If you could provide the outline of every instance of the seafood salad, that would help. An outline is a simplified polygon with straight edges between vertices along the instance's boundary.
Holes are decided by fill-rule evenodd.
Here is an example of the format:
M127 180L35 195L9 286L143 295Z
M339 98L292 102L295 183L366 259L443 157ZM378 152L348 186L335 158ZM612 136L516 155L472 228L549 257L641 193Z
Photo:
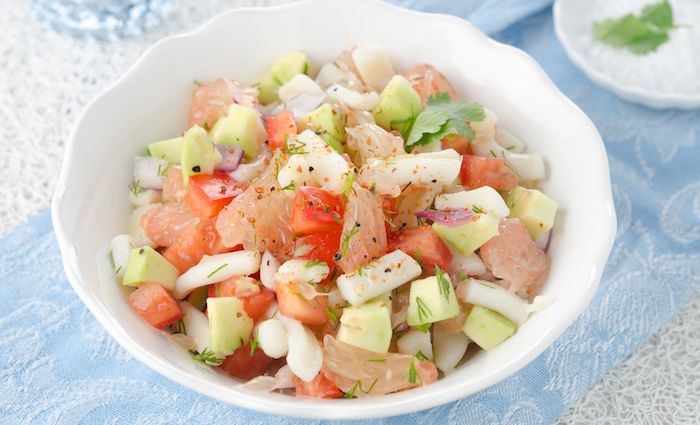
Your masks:
M541 155L527 152L522 141L499 126L497 115L474 100L462 98L439 70L425 63L397 71L386 52L378 46L362 46L342 51L335 60L314 68L305 54L295 51L276 60L250 85L228 78L194 83L186 130L181 136L146 144L147 154L134 157L134 178L127 193L133 208L125 232L111 240L110 257L118 283L132 288L127 300L132 310L153 327L164 330L198 362L240 379L246 388L318 398L347 398L376 396L427 385L452 372L478 349L489 351L508 340L533 313L547 307L548 299L537 295L548 265L547 250L559 204L536 188L546 173Z

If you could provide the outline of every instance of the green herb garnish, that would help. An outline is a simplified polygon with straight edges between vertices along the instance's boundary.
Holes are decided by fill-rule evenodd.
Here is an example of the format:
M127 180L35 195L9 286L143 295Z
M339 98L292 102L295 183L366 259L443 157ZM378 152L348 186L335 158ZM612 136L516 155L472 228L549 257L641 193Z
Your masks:
M643 55L654 51L661 45L669 40L669 31L678 27L674 24L672 8L667 0L645 6L639 16L630 13L618 18L611 18L593 23L593 33L598 40L614 47L627 49L636 54Z
M478 206L476 205L472 205L472 211L477 214L484 213L484 210Z
M179 333L186 335L187 335L186 327L183 319L180 319L178 322L177 326L178 332Z
M414 384L417 382L417 379L420 379L422 383L422 381L415 368L415 363L414 361L415 357L412 357L410 362L408 374L408 379L409 383Z
M170 164L166 165L166 167L162 169L161 169L162 167L160 163L158 166L157 172L158 176L162 177L166 177L169 169Z
M374 380L367 389L368 390L363 389L362 383L361 380L357 380L351 388L344 396L345 398L349 399L354 397L357 390L358 389L364 393L366 394L370 393L376 384L379 378L375 378Z
M349 248L349 240L355 235L359 232L359 228L356 224L352 229L343 236L343 239L341 245L341 253L340 251L341 257L342 257L346 255Z
M422 323L423 322L430 316L432 316L432 313L428 306L425 304L421 297L416 297L415 299L417 307L419 319Z
M129 184L129 188L131 192L134 196L138 196L142 191L141 187L140 186L140 181L141 180L137 179L130 185Z
M435 267L435 272L440 291L440 292L449 302L449 296L452 288L451 283L449 278L443 270L436 264Z
M293 181L286 185L286 186L281 188L281 190L295 190L295 184Z
M368 359L367 362L378 363L384 363L388 360L385 358L378 358L376 359Z
M258 331L254 332L253 337L250 342L250 356L253 356L254 354L255 349L258 347L259 343L258 336Z
M197 361L212 366L217 366L223 364L223 359L217 357L215 353L207 348L205 348L203 352L195 355L192 358Z
M304 268L308 269L316 266L324 265L326 264L322 261L318 259L312 259L314 260L310 260L305 263Z
M347 175L344 185L343 193L346 197L348 195L351 189L353 181L354 181L355 177L355 173L356 172L352 171Z
M448 93L440 92L426 99L426 107L410 124L410 130L401 132L405 135L406 149L409 153L415 146L426 145L439 140L451 133L457 133L473 140L474 132L467 122L482 121L485 115L483 107L478 103L462 100L453 102Z
M417 354L415 356L418 360L423 361L425 361L430 360L422 353L423 352L419 350Z
M340 322L336 312L334 308L330 306L327 306L324 311L326 315L333 323L335 329Z
M218 267L209 274L208 273L207 278L210 278L219 271L228 266L228 263L225 263Z

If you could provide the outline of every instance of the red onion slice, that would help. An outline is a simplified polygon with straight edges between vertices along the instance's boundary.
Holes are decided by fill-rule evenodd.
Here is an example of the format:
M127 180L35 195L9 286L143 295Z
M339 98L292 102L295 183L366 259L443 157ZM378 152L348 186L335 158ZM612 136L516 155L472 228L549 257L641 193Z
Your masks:
M222 159L220 163L216 165L215 170L220 171L228 172L235 171L238 167L242 158L243 154L243 149L237 146L230 146L226 145L216 144L215 146L222 156Z
M471 210L463 209L451 209L449 210L427 210L414 212L415 216L422 218L448 226L457 226L463 224L468 221L473 219L475 215Z

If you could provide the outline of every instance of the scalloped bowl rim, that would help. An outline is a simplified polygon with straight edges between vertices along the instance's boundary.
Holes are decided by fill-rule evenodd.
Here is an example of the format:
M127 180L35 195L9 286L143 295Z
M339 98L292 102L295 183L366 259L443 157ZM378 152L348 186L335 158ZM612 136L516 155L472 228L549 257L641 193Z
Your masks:
M140 347L106 310L95 293L87 290L77 258L76 250L67 231L62 214L62 208L69 200L65 199L67 184L76 156L77 135L90 111L112 94L129 83L154 53L164 47L184 40L202 37L219 23L237 15L259 15L320 4L323 0L306 0L285 5L261 8L254 7L235 9L219 14L192 31L162 39L146 50L127 72L93 99L80 114L68 138L64 160L52 203L52 219L66 274L73 288L95 317L120 345L141 362L162 375L184 386L213 398L242 407L268 413L308 418L341 419L355 419L391 416L414 412L450 402L484 389L510 376L528 364L553 343L574 321L586 307L595 292L612 245L616 231L616 220L605 148L593 124L583 112L559 91L536 62L522 50L493 41L465 20L450 15L426 13L408 10L376 0L366 0L355 3L359 7L371 8L375 12L411 15L424 19L438 20L445 25L458 27L465 37L472 37L494 49L503 50L525 62L538 76L543 88L567 103L573 113L586 125L596 146L593 154L601 161L600 168L601 214L608 220L601 228L601 236L598 254L594 259L590 275L585 278L586 291L576 305L562 313L557 322L548 324L545 333L513 361L467 384L453 385L436 392L433 385L382 397L348 400L302 400L291 397L271 400L253 391L230 387L225 390L201 376L181 371L173 364Z
M553 17L555 32L567 55L589 78L599 85L610 90L625 100L641 104L658 109L670 108L693 109L700 107L700 93L695 94L667 93L654 92L641 87L620 83L611 76L590 65L589 61L575 48L563 26L562 20L564 3L571 0L556 0L553 7Z

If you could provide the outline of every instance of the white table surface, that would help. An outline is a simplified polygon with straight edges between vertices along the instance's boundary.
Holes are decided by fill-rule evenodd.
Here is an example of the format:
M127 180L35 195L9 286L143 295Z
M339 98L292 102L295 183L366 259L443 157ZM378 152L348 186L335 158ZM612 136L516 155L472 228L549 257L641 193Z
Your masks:
M204 2L193 0L180 0L181 7L163 26L141 38L110 44L82 41L56 34L46 26L36 21L26 0L4 0L0 6L0 170L0 236L49 206L51 196L59 171L65 140L72 124L85 104L129 67L144 49L160 38L195 27L208 18L232 6L279 3L286 0L212 0ZM559 424L700 424L700 324L700 292L675 318L636 350L632 355L592 388L590 392L560 418Z

